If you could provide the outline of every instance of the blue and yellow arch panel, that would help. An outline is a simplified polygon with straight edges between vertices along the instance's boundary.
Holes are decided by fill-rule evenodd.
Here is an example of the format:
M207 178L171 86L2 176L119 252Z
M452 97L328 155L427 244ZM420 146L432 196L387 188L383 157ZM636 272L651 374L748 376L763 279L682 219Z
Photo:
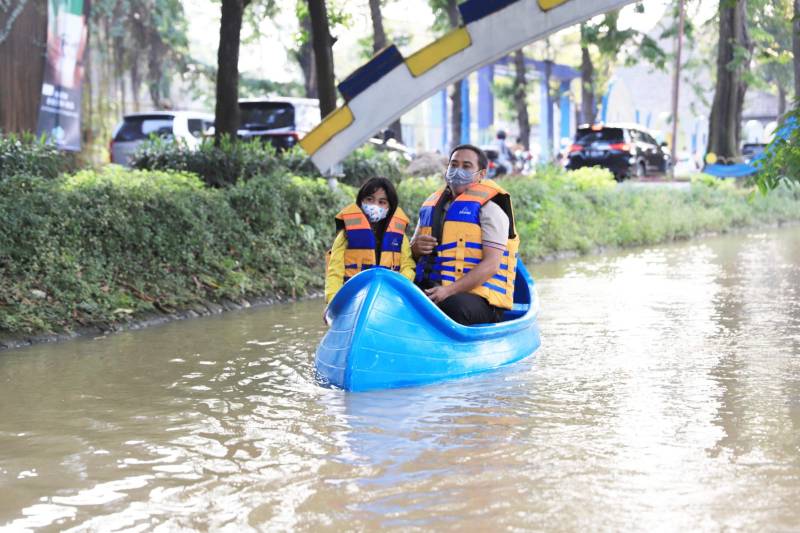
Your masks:
M394 44L377 53L372 59L341 82L338 87L346 103L326 118L299 142L321 172L327 172L372 135L436 92L482 66L492 62L523 46L564 28L633 2L629 0L469 0L458 5L463 24L408 57L404 57Z

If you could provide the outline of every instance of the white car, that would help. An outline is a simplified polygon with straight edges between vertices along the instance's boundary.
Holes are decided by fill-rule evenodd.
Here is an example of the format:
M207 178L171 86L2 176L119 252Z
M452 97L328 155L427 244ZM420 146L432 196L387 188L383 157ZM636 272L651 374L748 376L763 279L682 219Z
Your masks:
M197 148L205 136L213 134L214 120L214 114L189 111L154 111L156 112L137 113L125 115L122 122L115 128L109 148L111 162L125 166L129 165L132 156L141 143L153 135L168 139L178 139L186 143L189 148Z

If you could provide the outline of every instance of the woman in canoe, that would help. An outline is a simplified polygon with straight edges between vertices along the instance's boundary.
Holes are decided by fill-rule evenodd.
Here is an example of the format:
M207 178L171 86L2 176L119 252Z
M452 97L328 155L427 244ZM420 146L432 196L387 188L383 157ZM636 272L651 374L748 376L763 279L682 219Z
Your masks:
M325 300L328 304L346 281L363 270L377 266L396 271L413 281L415 274L415 263L412 257L409 241L405 234L409 220L398 204L398 195L393 185L388 179L381 177L374 177L365 182L358 192L355 203L349 205L340 211L335 218L337 234L327 258L325 285Z

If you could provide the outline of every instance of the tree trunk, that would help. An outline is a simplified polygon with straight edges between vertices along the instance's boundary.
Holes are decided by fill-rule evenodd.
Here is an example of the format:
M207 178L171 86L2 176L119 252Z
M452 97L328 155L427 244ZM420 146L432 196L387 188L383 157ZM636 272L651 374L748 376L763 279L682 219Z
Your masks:
M716 154L722 162L730 162L739 155L739 143L741 136L741 118L746 86L743 74L749 63L749 52L751 48L746 26L746 0L735 0L735 2L720 2L720 22L717 67L717 77L715 93L709 123L709 136L707 152ZM736 59L735 53L737 45L749 51L746 60Z
M309 11L312 33L312 43L315 61L319 96L321 116L325 117L336 109L336 93L332 47L332 39L330 33L327 11L325 0L308 0Z
M594 68L589 51L588 45L582 44L581 49L581 122L590 124L595 122L596 114L594 82ZM585 34L585 24L581 24L581 34Z
M125 70L125 51L124 34L116 33L112 38L112 49L113 67L116 96L116 101L119 102L119 112L124 116L127 110L126 105ZM124 14L123 10L126 6L119 2L115 2L111 16L114 21L122 20Z
M46 53L47 25L47 10L46 3L29 1L24 5L18 0L0 14L0 74L0 130L5 133L36 130L41 95ZM9 33L3 32L7 28L11 28Z
M515 67L514 90L514 101L518 124L520 139L525 150L529 152L530 146L530 125L526 99L527 85L525 59L522 49L518 49L514 55Z
M459 80L453 84L451 92L451 108L452 112L451 119L451 140L450 145L451 149L461 143L461 139L462 133L461 129L462 121L462 85L465 80ZM460 19L457 0L448 0L448 4L447 9L449 21L452 28L458 27Z
M794 0L794 12L793 35L793 55L795 96L795 108L800 108L800 0Z
M135 112L139 112L141 107L141 103L140 99L144 76L140 54L134 53L130 55L130 66L131 92L134 109ZM128 22L130 26L129 31L136 46L141 50L149 48L149 44L147 38L148 33L144 25L142 17L131 16ZM144 66L148 65L145 61Z
M111 109L113 105L114 99L112 95L112 80L111 69L107 51L111 49L111 42L108 17L104 17L101 22L96 23L99 31L102 28L102 33L98 31L98 42L99 46L94 47L98 54L98 64L97 71L99 76L98 85L98 109L101 114Z
M778 95L778 118L783 117L786 112L787 104L787 93L786 88L784 88L782 84L778 83L777 85Z
M311 38L312 31L310 18L307 13L299 18L299 22L301 29L307 36L298 49L295 54L297 60L303 73L305 94L309 98L318 98L318 91L314 56Z
M383 24L381 9L381 0L369 0L369 5L373 31L373 52L376 53L387 46L387 40Z
M139 67L138 56L133 56L131 59L130 73L131 85L131 93L134 112L140 112L140 102L139 97L142 79Z
M381 8L381 4L382 0L369 0L369 5L373 29L373 53L377 53L388 45L388 41L384 30ZM389 124L388 129L392 131L393 136L397 141L402 143L402 131L400 118Z
M146 43L146 48L148 52L148 82L151 99L155 108L164 108L171 104L168 100L169 93L168 88L165 83L169 78L164 73L163 62L167 52L166 46L161 37L158 31L155 27L151 27L147 30ZM236 72L237 92L238 90L238 65ZM236 44L238 58L238 40ZM243 3L245 7L249 1ZM236 35L239 35L238 30Z
M216 89L215 126L215 144L218 145L225 134L235 141L239 122L238 94L239 74L238 67L240 43L240 32L242 24L244 10L250 0L222 0L221 9L220 38L218 52L218 65Z

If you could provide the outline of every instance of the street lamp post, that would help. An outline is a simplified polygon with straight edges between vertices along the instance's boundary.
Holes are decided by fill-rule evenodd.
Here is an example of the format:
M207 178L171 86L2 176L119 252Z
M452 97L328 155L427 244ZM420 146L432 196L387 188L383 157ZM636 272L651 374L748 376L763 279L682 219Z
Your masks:
M684 0L678 0L679 24L676 40L676 50L672 92L672 127L671 150L671 160L673 166L676 162L677 152L678 118L679 87L680 83L681 57L684 28Z

